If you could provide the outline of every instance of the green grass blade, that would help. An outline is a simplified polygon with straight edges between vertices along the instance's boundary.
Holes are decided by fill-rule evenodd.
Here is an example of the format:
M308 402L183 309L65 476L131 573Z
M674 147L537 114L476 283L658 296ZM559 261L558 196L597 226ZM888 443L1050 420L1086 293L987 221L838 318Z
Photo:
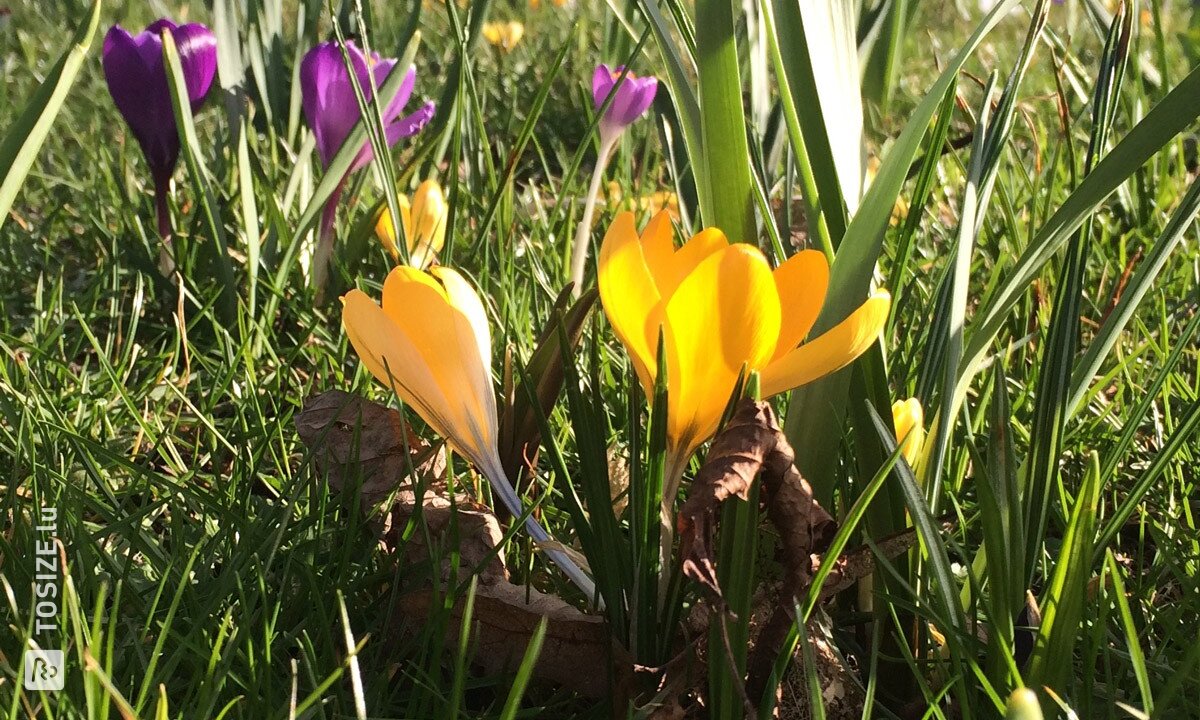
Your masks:
M1081 488L1075 500L1050 581L1040 600L1042 618L1030 663L1028 678L1031 686L1046 686L1060 694L1065 694L1065 684L1074 665L1074 648L1080 632L1088 583L1092 575L1092 553L1101 482L1098 456L1093 453Z
M1102 326L1094 335L1088 347L1074 369L1071 380L1072 391L1067 406L1071 414L1078 412L1091 380L1099 371L1101 366L1171 256L1189 233L1195 230L1194 222L1200 210L1200 182L1193 181L1163 231L1140 264L1121 297Z
M512 684L503 709L500 715L500 720L514 720L517 716L521 699L523 698L546 635L548 624L548 618L543 617L531 637L524 656Z
M933 115L942 104L945 95L960 70L985 36L1014 5L1014 0L1008 0L997 5L948 64L932 87L911 114L901 134L892 145L839 245L831 270L829 290L819 316L810 336L815 337L847 317L865 299L882 246L884 232L911 164L919 151ZM793 391L786 426L787 437L797 452L797 466L814 485L829 485L832 465L827 441L830 418L841 418L845 410L849 373L842 371Z
M1112 552L1106 549L1104 564L1112 584L1112 597L1118 609L1128 651L1130 655L1130 664L1134 672L1142 700L1142 710L1148 715L1153 715L1154 709L1153 694L1145 656L1142 649L1140 632L1134 620L1126 594L1126 589L1122 571Z
M958 72L971 56L986 34L992 30L1015 4L1014 0L1006 0L995 7L948 63L937 80L910 115L903 130L884 158L875 179L866 193L840 244L832 267L828 294L813 332L814 336L828 329L849 315L864 299L882 246L883 234L911 164L919 151L933 116Z
M957 583L951 570L946 548L941 536L941 528L930 512L923 492L907 463L903 462L893 466L909 510L913 525L916 529L933 575L932 599L938 610L957 632L966 624L956 594ZM873 408L869 408L875 428L886 451L890 454L896 454L898 446L892 430L878 415ZM947 633L947 638L951 637L954 633Z
M1123 526L1135 512L1147 493L1158 479L1173 463L1177 454L1190 448L1194 448L1193 439L1200 430L1200 400L1195 400L1190 406L1177 423L1171 435L1155 455L1150 465L1130 488L1122 495L1121 502L1106 519L1107 521L1096 543L1097 547L1107 547L1113 542Z
M1090 247L1091 225L1084 224L1069 242L1066 260L1058 276L1052 314L1041 359L1042 370L1037 380L1036 399L1029 451L1027 456L1024 494L1026 539L1025 554L1025 577L1031 582L1040 555L1049 514L1052 489L1058 482L1060 459L1070 405L1068 398L1072 363L1079 342L1081 307L1085 291L1084 279ZM1084 171L1091 171L1104 146L1111 127L1128 50L1132 18L1121 10L1110 29L1093 98L1091 131Z
M820 215L817 224L827 226L831 250L839 245L845 234L849 218L831 135L824 115L835 110L823 108L814 65L817 59L810 50L809 33L819 34L818 28L806 29L806 20L820 26L823 17L826 32L832 27L834 14L845 9L846 3L838 1L823 9L821 3L792 0L771 0L771 14L773 18L773 43L778 49L781 61L777 71L781 78L781 93L787 90L791 96L784 101L795 107L798 129L792 131L793 148L803 177L811 176L813 195L806 203ZM836 52L837 42L823 43L815 37L813 43L819 51ZM847 94L859 92L856 77L851 88L843 91Z
M1048 262L1069 239L1074 231L1092 216L1096 208L1177 135L1191 125L1200 112L1195 100L1200 94L1200 67L1190 73L1157 104L1143 118L1090 172L1071 195L1043 225L1026 249L999 291L978 310L968 333L969 337L953 407L960 406L971 380L983 365L990 344L1004 326L1007 316Z
M17 118L7 130L0 145L0 229L4 225L12 205L27 175L36 161L38 153L67 97L78 73L87 57L99 23L101 0L93 0L89 12L78 26L68 49L60 58L40 84Z

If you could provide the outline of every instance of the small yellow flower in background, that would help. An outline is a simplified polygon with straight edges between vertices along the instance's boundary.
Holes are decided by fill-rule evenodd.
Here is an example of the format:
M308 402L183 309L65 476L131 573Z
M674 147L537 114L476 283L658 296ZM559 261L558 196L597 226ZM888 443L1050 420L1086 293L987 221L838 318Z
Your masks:
M392 390L459 454L470 461L489 482L494 492L516 518L523 514L522 503L505 474L497 449L498 423L496 403L490 370L491 338L485 307L475 290L458 272L442 266L426 271L403 265L392 270L384 283L382 306L357 288L343 296L343 324L350 341L363 364L377 380ZM594 595L594 584L575 562L559 550L544 550L589 597ZM530 534L540 544L553 540L532 516L525 523Z
M680 222L678 199L674 192L658 191L635 198L624 200L624 192L619 182L610 180L607 184L606 198L610 209L617 210L627 210L639 212L647 212L651 215L655 215L664 210L668 211L673 222Z
M893 402L892 411L897 441L901 447L901 454L911 467L915 467L917 461L920 456L925 437L923 409L919 401L915 397L905 400Z
M552 5L557 8L563 8L571 4L571 0L551 0ZM541 0L530 0L529 5L531 9L538 10L541 6Z
M428 179L420 184L410 200L408 196L401 194L397 197L410 265L417 268L427 267L444 246L448 208L444 194L436 180ZM376 216L375 234L394 258L399 258L396 232L392 216L386 204L381 207Z
M483 25L482 30L483 36L490 44L506 53L511 51L522 39L524 32L524 25L516 20L507 22L488 22Z
M605 313L629 355L644 390L651 398L658 364L657 349L661 328L666 356L668 392L668 484L665 501L672 499L689 456L714 433L742 369L760 372L761 395L765 398L798 387L845 367L876 342L888 315L890 294L878 291L843 321L815 339L806 340L825 299L830 269L823 253L813 250L797 253L773 271L759 249L745 243L731 244L715 227L704 230L677 249L668 212L657 213L639 237L632 212L617 215L601 246L597 281Z

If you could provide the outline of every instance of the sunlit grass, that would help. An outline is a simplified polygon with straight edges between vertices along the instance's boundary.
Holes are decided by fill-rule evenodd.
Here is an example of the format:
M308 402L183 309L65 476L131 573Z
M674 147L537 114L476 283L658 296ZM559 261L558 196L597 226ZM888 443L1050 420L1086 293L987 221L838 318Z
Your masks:
M430 564L398 565L380 550L355 500L333 492L293 424L306 396L334 388L397 404L364 370L345 338L337 296L356 286L375 298L395 259L374 236L376 214L390 202L371 169L359 172L343 191L328 303L316 303L302 267L324 198L291 74L303 51L332 35L326 3L253 3L253 25L239 1L169 7L237 42L248 69L225 76L195 120L194 163L180 164L170 200L179 276L161 276L152 186L141 155L106 92L95 42L0 232L0 495L7 524L0 536L0 707L12 718L118 717L124 705L139 717L203 718L372 717L513 717L515 676L471 673L446 633L448 612L414 623L397 612L399 592L430 579ZM811 478L834 516L844 517L890 453L864 402L921 398L930 439L914 473L899 469L885 481L853 544L912 519L927 548L877 572L873 606L861 606L852 590L827 609L840 650L855 657L879 717L901 712L895 698L951 698L974 717L995 716L1028 649L978 635L976 625L1003 626L993 612L1081 577L1082 602L1068 629L1021 679L1044 679L1079 717L1198 716L1200 580L1195 485L1200 476L1200 390L1195 168L1195 94L1174 95L1171 116L1108 168L1113 195L1063 204L1082 183L1107 26L1092 21L1093 4L1054 7L1010 106L984 104L990 72L1000 99L1029 28L1027 12L1004 16L953 80L959 99L925 95L980 21L975 2L921 4L907 20L893 88L867 94L865 151L886 161L907 122L924 106L953 147L934 147L924 129L910 138L912 158L880 172L880 198L850 230L867 265L838 272L864 286L838 299L859 304L873 280L896 298L882 352L846 377L845 426L814 410L822 394L779 401L797 447L800 460L820 456ZM419 70L415 97L439 102L431 126L390 154L400 192L436 177L450 204L440 262L458 268L480 291L491 322L498 388L506 355L523 371L564 284L598 141L589 82L599 61L694 84L684 56L672 58L635 8L655 8L683 54L682 2L645 0L636 4L476 3L422 3L418 17L395 3L335 3L343 32L356 35L361 4L372 47L398 58L409 50ZM797 130L812 144L811 104L784 103L748 78L777 69L767 48L742 56L750 159L698 155L683 100L664 97L620 138L606 175L627 199L677 192L682 238L700 229L706 202L733 222L775 222L752 238L774 265L801 246L835 250L848 221L831 211L801 233L802 190L840 188L831 158L796 159ZM537 485L554 487L538 512L559 540L579 535L566 485L601 498L618 458L644 466L647 414L631 363L598 307L585 327L564 395L549 417ZM1107 136L1095 139L1098 163L1177 85L1197 86L1190 8L1151 1L1136 9L1132 47ZM84 17L84 4L17 1L0 29L0 134L5 137ZM37 509L56 506L68 569L58 633L70 658L67 691L42 695L21 690L20 663L31 629ZM1001 493L1026 485L1030 455L1059 472L1039 478L1048 499L1045 538L1007 537L994 509ZM525 690L519 717L612 717L610 707L534 680ZM588 604L520 532L506 548L514 578ZM483 17L524 22L522 38L500 52L479 37ZM1062 207L1087 222L1084 251L1044 228ZM145 25L150 8L104 6L100 24ZM1067 247L1022 275L1022 259L1043 240ZM955 399L943 458L935 463L937 413ZM598 203L591 258L619 207ZM1080 346L1051 350L1069 319L1078 323ZM891 223L893 184L909 202L908 216ZM770 576L771 534L763 533L757 571ZM1098 479L1095 518L1073 518ZM692 86L711 113L721 84ZM999 145L971 146L980 119ZM637 641L657 655L670 627ZM1056 565L1065 540L1076 541L1071 568ZM937 516L904 509L927 494ZM1110 336L1091 373L1088 347ZM456 457L461 486L481 484ZM759 197L704 199L729 188ZM217 27L217 5L242 21ZM961 317L968 331L956 347L951 332ZM966 190L991 175L990 193ZM868 251L880 237L878 269Z

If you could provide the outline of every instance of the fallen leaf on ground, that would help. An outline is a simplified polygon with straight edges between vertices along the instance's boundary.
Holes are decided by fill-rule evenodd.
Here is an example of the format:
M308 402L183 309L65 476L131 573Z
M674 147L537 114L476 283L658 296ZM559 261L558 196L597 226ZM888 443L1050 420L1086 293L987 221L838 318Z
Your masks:
M364 513L389 496L395 499L381 521L372 524L385 551L397 555L399 562L414 564L431 561L431 547L456 547L459 558L457 577L449 557L441 558L437 593L431 583L405 589L399 600L400 626L418 627L444 608L446 587L464 588L450 610L445 624L449 646L457 644L466 602L465 590L471 571L478 576L473 615L472 661L487 674L516 671L530 639L542 618L549 620L546 635L533 675L591 697L604 697L633 665L614 642L602 617L585 614L556 596L510 582L501 544L504 534L493 510L461 493L450 493L444 479L446 463L443 449L436 451L412 432L398 412L337 390L310 398L295 421L301 438L327 470L330 484L336 490L352 489L358 479ZM424 530L404 535L411 523L424 523Z

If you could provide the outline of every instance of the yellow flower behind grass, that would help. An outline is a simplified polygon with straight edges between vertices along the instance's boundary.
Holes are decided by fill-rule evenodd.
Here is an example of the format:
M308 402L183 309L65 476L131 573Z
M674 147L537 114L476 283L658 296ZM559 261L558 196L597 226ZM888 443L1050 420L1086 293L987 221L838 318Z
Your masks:
M901 448L901 454L911 467L915 467L920 456L925 437L923 409L919 401L915 398L893 402L892 411L897 441Z
M485 23L482 27L482 33L485 39L493 46L505 53L510 52L522 39L524 32L524 25L517 21L501 22L494 21Z
M443 248L445 240L448 206L441 188L435 179L427 179L420 184L410 200L408 196L401 194L397 196L406 246L410 265L417 268L426 268ZM385 203L376 214L375 234L394 259L400 257L395 227L391 213Z

